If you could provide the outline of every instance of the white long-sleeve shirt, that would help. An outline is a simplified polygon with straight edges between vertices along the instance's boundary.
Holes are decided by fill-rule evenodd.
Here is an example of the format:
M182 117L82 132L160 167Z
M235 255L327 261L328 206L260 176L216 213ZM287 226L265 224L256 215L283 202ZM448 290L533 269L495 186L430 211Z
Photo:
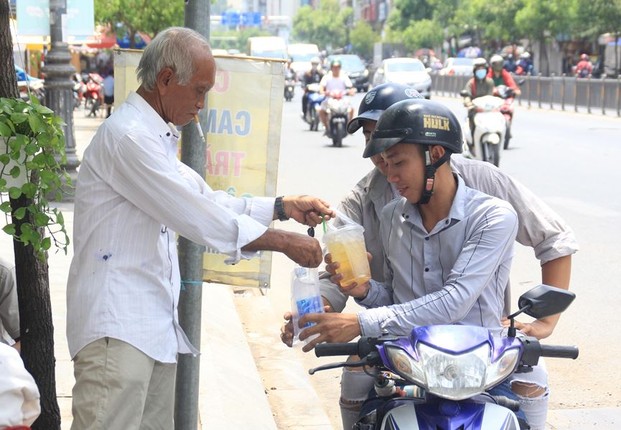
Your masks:
M74 256L70 269L67 290L67 334L70 353L73 358L85 345L103 337L112 337L129 343L154 359L163 362L175 362L177 353L195 352L178 324L177 307L180 289L180 279L176 240L176 234L229 255L231 263L255 255L242 253L241 248L261 236L273 219L274 198L239 199L220 191L213 191L198 174L177 159L178 130L164 121L142 97L133 92L114 114L103 123L85 152L79 171L75 199L74 232L73 236Z

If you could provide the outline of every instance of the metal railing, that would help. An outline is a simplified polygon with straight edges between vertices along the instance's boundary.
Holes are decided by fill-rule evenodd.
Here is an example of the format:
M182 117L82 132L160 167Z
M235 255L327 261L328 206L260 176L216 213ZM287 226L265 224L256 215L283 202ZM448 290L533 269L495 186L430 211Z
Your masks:
M611 114L621 117L621 76L615 79L594 79L590 77L580 79L563 75L559 77L554 76L546 77L540 75L536 76L518 76L516 80L525 80L521 86L521 96L517 99L518 105L534 106L539 108L586 113L600 113L604 115ZM442 96L459 96L460 91L464 88L470 76L455 76L433 75L433 93Z

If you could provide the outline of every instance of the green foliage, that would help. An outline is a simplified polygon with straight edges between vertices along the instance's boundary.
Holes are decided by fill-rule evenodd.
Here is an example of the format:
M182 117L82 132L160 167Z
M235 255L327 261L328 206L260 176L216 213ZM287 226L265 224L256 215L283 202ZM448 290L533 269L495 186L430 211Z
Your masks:
M350 39L354 52L365 58L372 58L374 43L379 40L379 36L374 31L370 25L365 21L358 21L354 26L350 33Z
M299 9L293 21L293 38L297 41L301 42L316 43L322 49L333 50L347 45L348 29L348 25L352 26L352 18L353 10L349 7L341 8L337 0L323 0L318 9L314 9L309 6L305 6Z
M395 0L394 7L391 11L388 22L388 26L390 30L398 33L404 31L414 22L426 19L431 19L433 11L429 1L425 0Z
M434 21L427 19L416 21L416 24L409 27L402 32L402 39L406 49L412 52L419 48L431 48L442 43L443 39L443 35L442 28Z
M56 200L61 200L63 183L70 185L72 181L60 165L66 163L64 134L62 130L63 122L52 110L40 104L34 96L28 104L19 98L0 98L0 192L2 196L7 194L12 199L26 198L29 204L15 209L12 220L2 229L16 240L32 246L35 253L39 258L44 259L46 251L51 247L51 239L45 236L46 230L54 239L55 245L66 252L69 240L65 227L62 213L49 205L47 196L52 195ZM0 210L8 217L11 213L11 204L2 197L0 201ZM18 230L16 220L21 222Z
M95 21L99 24L108 25L113 29L118 32L117 26L121 25L121 30L126 32L131 38L139 31L155 36L159 32L168 27L173 26L184 26L184 2L180 1L158 0L144 0L140 1L132 0L98 0L94 2L95 14Z

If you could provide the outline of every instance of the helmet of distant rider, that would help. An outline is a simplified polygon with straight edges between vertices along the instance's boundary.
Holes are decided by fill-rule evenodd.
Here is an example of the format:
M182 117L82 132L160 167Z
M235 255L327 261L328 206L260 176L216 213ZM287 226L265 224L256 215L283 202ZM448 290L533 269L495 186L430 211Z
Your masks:
M398 143L412 143L428 146L439 145L444 147L449 153L462 153L462 131L458 120L451 110L441 103L424 99L413 98L398 102L387 108L378 120L370 141L362 156L367 158L383 152Z
M330 64L330 66L331 68L338 67L340 68L342 65L341 61L338 59L333 59Z
M580 59L583 60L588 61L589 59L588 55L586 53L582 53L584 54L581 54Z
M504 61L503 57L501 55L495 54L490 59L490 64L492 68L495 72L499 72L501 71L503 67Z
M526 51L521 54L520 53L520 58L525 59L529 59L531 56L529 52Z
M389 107L397 102L408 99L417 98L423 98L418 91L411 87L406 85L391 82L380 85L367 92L360 104L358 110L358 115L349 122L347 126L347 131L352 134L362 127L361 120L367 120L377 121L381 114Z
M320 58L315 56L310 59L310 61L311 65L318 66L320 63Z
M482 68L486 69L488 68L488 64L485 58L480 57L473 60L473 74L475 73L477 69L481 69Z

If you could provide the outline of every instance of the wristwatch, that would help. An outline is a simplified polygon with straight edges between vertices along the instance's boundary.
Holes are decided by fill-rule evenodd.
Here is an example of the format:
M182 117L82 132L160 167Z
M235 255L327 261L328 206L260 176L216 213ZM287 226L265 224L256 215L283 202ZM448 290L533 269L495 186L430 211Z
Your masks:
M283 198L283 196L278 196L280 197L276 197L274 206L276 211L277 216L280 221L285 221L289 219L284 209Z

